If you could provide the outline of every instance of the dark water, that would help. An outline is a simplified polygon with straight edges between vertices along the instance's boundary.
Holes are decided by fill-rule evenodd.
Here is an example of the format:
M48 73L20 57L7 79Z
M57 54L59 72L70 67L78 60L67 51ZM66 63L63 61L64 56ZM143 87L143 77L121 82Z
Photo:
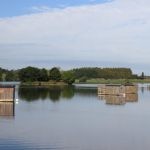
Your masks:
M16 88L16 96L19 100L19 103L14 105L10 104L0 104L0 109L7 108L4 112L0 111L0 150L72 150L150 150L150 85L144 84L139 86L139 90L137 95L131 95L126 99L111 97L97 97L97 88L81 85L75 88L74 86L68 87L35 88L25 87ZM5 117L4 113L8 114Z

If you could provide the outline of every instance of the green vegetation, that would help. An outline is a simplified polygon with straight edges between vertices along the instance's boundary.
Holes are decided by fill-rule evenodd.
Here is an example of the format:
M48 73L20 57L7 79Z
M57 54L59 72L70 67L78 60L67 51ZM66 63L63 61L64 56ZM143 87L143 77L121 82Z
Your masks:
M75 83L77 83L78 85L78 83L93 84L119 84L134 83L150 83L150 79L127 79L129 80L125 79L100 79L96 78L98 79L89 79L85 81L87 82L80 82L80 80L76 80Z
M47 70L43 68L44 69L40 69L38 81L49 81L48 72Z
M26 67L28 68L24 68L19 71L19 77L20 81L25 82L29 82L40 81L41 75L41 70L37 68L33 67Z
M142 79L146 78L144 77L144 73L143 71L140 78Z
M25 85L38 85L42 86L47 85L63 85L77 83L113 83L128 83L139 82L141 83L150 82L150 78L149 77L144 75L143 71L140 76L133 74L131 69L129 68L100 68L96 67L94 68L90 67L78 68L70 70L64 71L60 71L60 69L56 67L54 67L49 70L44 68L42 69L34 67L28 66L30 67L23 68L19 70L8 70L0 68L0 81L20 81Z
M2 81L2 73L0 71L0 81Z
M19 80L18 77L18 72L13 70L9 71L8 70L4 76L4 79L7 81L15 81Z
M4 81L5 79L6 74L8 71L8 70L1 68L0 69L0 81Z
M49 73L49 78L50 80L59 81L61 80L61 74L58 68L55 67L51 69Z
M71 84L75 82L75 78L74 73L73 71L65 71L63 72L62 73L62 80L69 84Z
M85 80L86 79L97 78L112 79L126 79L133 78L133 76L132 72L130 68L79 68L77 69L73 69L73 71L75 75L76 78L79 79ZM135 79L138 76L134 76Z

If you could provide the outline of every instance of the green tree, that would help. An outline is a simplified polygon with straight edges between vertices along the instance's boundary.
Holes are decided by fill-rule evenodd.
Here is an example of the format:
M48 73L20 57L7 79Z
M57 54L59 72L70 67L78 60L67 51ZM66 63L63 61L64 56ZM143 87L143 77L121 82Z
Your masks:
M13 71L10 71L6 73L5 80L8 81L14 81L15 76L14 75Z
M33 67L29 67L31 66L24 68L19 71L19 77L20 81L25 82L29 82L38 81L40 76L40 69Z
M56 67L55 67L51 69L49 73L49 79L51 80L60 81L61 79L61 74L58 68Z
M84 76L80 78L79 81L81 83L85 83L87 81L87 77Z
M8 70L1 68L0 69L0 81L5 81L5 77L7 72L8 72Z
M2 73L0 71L0 81L2 81Z
M5 76L5 80L8 81L18 81L18 72L13 70L9 71L8 71Z
M134 77L132 75L132 70L129 68L99 68L95 67L97 68L93 68L83 67L85 68L81 68L73 69L74 75L75 73L75 78L78 79L82 79L83 77L87 77L87 79L94 78L98 78L113 79L126 79Z
M141 79L144 79L145 77L144 72L142 72L141 77Z
M73 71L65 71L63 72L62 73L62 80L67 83L70 84L74 83L75 81L75 76Z
M49 79L48 78L48 74L47 70L43 68L42 70L41 68L38 79L40 81L48 81Z

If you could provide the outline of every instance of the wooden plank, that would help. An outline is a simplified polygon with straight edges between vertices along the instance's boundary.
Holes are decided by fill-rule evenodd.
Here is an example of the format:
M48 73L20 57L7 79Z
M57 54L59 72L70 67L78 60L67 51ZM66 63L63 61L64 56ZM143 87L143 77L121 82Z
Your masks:
M6 102L10 101L14 101L15 89L15 87L13 86L0 86L0 101L4 101L2 102L6 101Z

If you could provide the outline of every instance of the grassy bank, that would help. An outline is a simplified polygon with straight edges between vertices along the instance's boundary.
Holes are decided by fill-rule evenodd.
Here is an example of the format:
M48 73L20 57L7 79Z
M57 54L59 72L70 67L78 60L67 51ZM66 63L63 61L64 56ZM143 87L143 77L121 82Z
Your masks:
M150 83L150 79L90 79L86 80L86 82L81 82L87 84L118 84L133 83ZM80 80L76 80L75 83L82 83L80 82L78 81Z
M133 83L150 83L150 79L90 79L86 80L86 82L79 82L79 80L76 80L75 83L78 84L80 83L85 84L118 84ZM59 86L68 85L67 83L60 81L61 82L51 81L45 82L41 82L35 81L37 82L22 82L21 85L34 86L50 86L57 85Z

